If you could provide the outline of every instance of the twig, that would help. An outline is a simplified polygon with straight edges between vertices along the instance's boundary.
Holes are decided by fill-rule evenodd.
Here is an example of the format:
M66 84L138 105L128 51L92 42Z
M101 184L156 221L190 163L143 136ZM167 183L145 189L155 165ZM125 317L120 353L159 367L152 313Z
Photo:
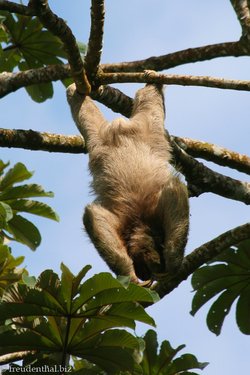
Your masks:
M201 158L215 163L222 166L226 166L247 174L250 174L250 157L246 155L237 153L228 149L207 142L174 136L172 139L185 151L192 156L196 158Z
M191 191L191 196L198 196L206 192L211 192L227 198L243 202L246 204L250 204L250 183L243 182L223 175L210 169L200 162L196 160L189 155L174 142L172 142L173 150L175 158L181 166L181 170L185 176L187 180L189 188Z
M211 260L218 255L231 246L235 245L242 241L250 238L250 222L245 224L237 227L224 233L212 240L202 245L196 249L190 254L185 257L183 261L182 265L176 277L170 280L165 281L163 280L157 283L154 289L158 292L161 298L168 294L197 269L205 263Z
M104 0L92 0L91 13L91 27L89 39L88 43L88 47L84 65L88 76L93 82L97 73L101 58L102 48L103 43L104 21L104 17L105 13L104 8Z
M151 70L160 71L172 68L180 65L214 59L214 58L235 56L233 57L246 56L250 54L249 50L244 48L244 47L240 42L236 41L237 42L229 42L210 45L195 48L191 48L155 57L151 57L144 60L139 60L130 62L126 62L107 64L103 64L102 67L103 71L107 73L130 72L139 72L143 70Z
M102 84L113 83L122 83L135 82L146 83L144 82L153 83L158 83L171 85L192 86L200 86L216 88L223 89L228 89L237 90L250 91L250 81L242 80L232 80L220 78L205 76L178 75L172 74L156 74L153 76L149 76L144 73L119 73L115 74L111 73L101 73L98 78Z
M23 15L30 16L34 16L35 14L35 12L27 6L19 4L9 1L0 0L0 10L3 10L8 11L12 13L22 14Z
M67 25L64 20L53 13L49 7L47 0L29 0L29 7L34 10L37 16L45 27L52 33L61 39L64 45L65 50L67 54L71 70L72 76L76 85L78 92L82 94L89 94L91 90L91 87L88 81L85 71L82 59L77 45L76 40L71 30Z

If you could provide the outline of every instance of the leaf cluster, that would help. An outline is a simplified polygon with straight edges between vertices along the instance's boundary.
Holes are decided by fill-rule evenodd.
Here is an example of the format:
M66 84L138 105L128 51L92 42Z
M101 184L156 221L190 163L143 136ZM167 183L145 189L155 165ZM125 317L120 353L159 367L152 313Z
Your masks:
M222 326L226 317L229 313L234 302L236 302L236 322L241 332L248 335L250 334L250 246L250 241L246 240L235 246L229 248L220 255L215 258L207 265L194 272L192 279L192 283L193 287L196 292L192 304L191 314L193 315L206 303L215 297L217 297L210 308L207 317L207 324L209 329L218 336L221 332Z
M1 323L0 328L0 356L23 351L27 353L21 366L16 364L11 364L11 368L5 371L6 375L14 370L18 371L24 368L28 374L43 368L45 374L49 373L51 368L56 369L56 373L60 373L62 368L71 368L70 372L79 375L103 374L136 375L152 375L196 374L188 370L195 368L203 369L207 363L199 363L193 355L185 354L175 359L178 352L184 348L183 344L174 350L166 340L162 343L159 353L156 333L151 330L146 333L144 340L135 336L121 328L135 329L136 320L154 326L154 321L145 311L140 303L154 303L159 299L156 293L134 284L130 284L128 278L115 279L108 273L100 273L84 281L84 278L91 267L86 265L75 277L66 266L61 264L62 273L61 278L51 270L44 271L37 279L26 275L23 278L24 283L17 283L10 286L4 292L0 306ZM70 357L75 365L71 367Z
M62 41L56 36L49 31L45 29L43 25L37 17L30 17L18 14L14 14L4 11L0 11L0 72L11 72L16 69L22 71L26 71L30 69L35 69L54 64L62 64L67 57ZM42 102L53 96L53 86L52 82L30 85L25 88L28 93L35 102ZM80 44L81 51L85 52L85 45Z
M17 184L31 178L33 174L21 163L16 164L5 173L5 170L9 165L0 160L0 244L4 244L6 240L14 240L26 245L31 249L34 250L38 247L41 241L41 236L39 231L35 225L26 218L19 214L20 212L27 213L47 218L58 221L59 220L58 216L52 208L46 204L35 200L29 199L35 197L53 197L53 192L46 192L40 185L34 184Z

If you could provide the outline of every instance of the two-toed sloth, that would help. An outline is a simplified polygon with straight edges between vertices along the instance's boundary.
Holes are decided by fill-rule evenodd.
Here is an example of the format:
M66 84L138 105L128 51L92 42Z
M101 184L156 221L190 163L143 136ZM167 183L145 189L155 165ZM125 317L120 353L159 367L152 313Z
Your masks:
M132 282L139 283L138 279L145 280L153 278L154 274L167 272L173 275L181 265L187 239L189 223L189 209L187 188L180 180L169 164L171 157L171 147L165 135L164 126L165 111L162 85L148 84L136 93L132 114L129 120L118 118L111 122L107 122L90 97L81 96L76 92L75 85L71 85L67 91L68 101L71 107L72 114L79 130L86 141L89 157L89 167L93 177L92 188L96 195L95 201L86 207L83 220L87 232L99 253L116 275L129 275Z

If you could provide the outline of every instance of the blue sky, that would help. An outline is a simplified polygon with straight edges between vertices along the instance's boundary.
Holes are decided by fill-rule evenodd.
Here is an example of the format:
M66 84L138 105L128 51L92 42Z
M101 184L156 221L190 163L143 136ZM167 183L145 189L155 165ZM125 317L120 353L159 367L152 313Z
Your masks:
M102 62L130 61L172 52L182 49L227 41L237 40L240 35L240 28L229 0L212 0L205 2L196 0L172 2L161 0L154 0L117 1L107 0L104 44ZM87 171L87 156L59 154L12 149L1 149L1 160L14 162L21 161L31 170L35 170L35 175L32 181L42 184L46 189L54 191L55 199L45 201L52 205L61 216L60 224L41 219L35 219L43 237L43 243L35 253L20 245L13 247L15 255L26 254L25 264L32 275L37 275L47 267L58 271L61 260L75 273L86 264L93 264L92 274L109 270L100 258L83 231L81 219L84 206L93 199L88 193L89 175ZM240 333L235 322L233 308L223 327L222 333L218 338L207 330L205 321L207 306L194 318L190 316L192 289L189 280L182 283L180 287L156 305L147 309L156 321L159 342L167 338L175 346L185 343L187 351L195 354L200 361L207 361L211 363L203 373L209 375L247 373L250 363L248 350L250 338ZM165 126L171 134L198 139L214 143L242 153L249 153L249 97L250 93L193 87L169 86L166 90L166 100L167 118ZM54 98L43 104L33 103L24 90L20 90L1 100L1 128L11 128L32 129L64 134L77 134L77 130L72 120L65 96L65 89L60 83L56 83ZM191 199L191 227L190 236L186 252L188 253L196 247L229 229L249 221L249 208L243 204L210 194L205 194L200 197ZM168 71L170 73L205 75L238 79L250 79L249 67L250 57L217 59L206 62L185 65ZM88 41L90 0L58 1L52 0L49 5L60 16L66 19L78 39L84 42ZM215 169L236 178L249 181L248 176L220 167L210 165ZM131 84L123 84L118 87L129 95L133 96L139 85ZM110 119L116 116L102 106L105 116ZM138 335L144 333L148 327L139 325L137 331Z

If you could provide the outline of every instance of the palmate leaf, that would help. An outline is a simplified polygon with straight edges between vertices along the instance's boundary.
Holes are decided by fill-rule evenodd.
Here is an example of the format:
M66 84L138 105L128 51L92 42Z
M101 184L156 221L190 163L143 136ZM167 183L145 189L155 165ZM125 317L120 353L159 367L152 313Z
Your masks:
M62 275L61 280L53 270L45 270L39 277L34 286L33 282L26 284L14 284L5 291L0 306L0 315L2 320L10 321L15 318L14 324L3 330L0 326L0 355L20 350L34 350L34 343L37 342L36 348L42 353L66 353L74 355L94 363L106 370L108 374L115 373L117 369L132 370L136 364L133 352L142 350L140 340L124 330L109 330L116 327L134 327L137 320L153 325L154 322L136 301L153 301L154 294L140 287L125 288L121 283L108 274L96 275L84 282L82 281L90 267L86 266L75 277L66 266L61 265ZM90 291L82 300L81 292ZM78 298L83 302L79 307ZM95 300L95 305L91 304ZM124 301L120 296L124 297Z
M218 297L212 305L207 316L207 324L210 330L216 334L220 334L223 323L226 316L230 311L232 305L236 300L236 319L239 329L246 334L250 334L250 281L250 241L248 240L228 249L206 266L202 267L193 274L192 284L196 292L192 304L191 314L193 315L208 301L212 298L218 295Z
M60 39L44 28L38 18L34 17L29 17L22 15L13 15L4 11L0 11L0 41L5 42L0 50L0 71L12 71L16 66L22 71L30 69L34 69L53 64L62 64L63 60L67 58L64 48L64 46ZM26 87L26 90L33 100L37 102L42 102L53 96L53 86L51 82L39 84ZM81 53L86 51L86 45L79 43Z
M28 64L29 68L35 68L50 64L54 64L62 62L59 58L66 58L66 54L63 48L63 43L55 36L47 30L45 30L38 18L33 18L21 15L13 15L1 10L0 14L4 17L2 24L9 36L8 41L17 55L20 55L23 60ZM5 53L8 49L2 52Z
M109 374L117 373L120 370L133 370L135 363L133 356L133 351L140 351L140 341L131 334L123 330L113 329L115 330L108 331L91 340L87 340L84 344L79 346L78 348L72 349L75 356L86 359L90 362L94 363L103 369Z
M207 365L207 363L199 363L195 356L191 354L184 354L177 358L175 357L179 351L183 349L186 345L181 345L175 349L173 349L168 341L163 341L158 355L158 344L157 339L156 332L152 330L149 330L144 337L146 347L143 356L142 360L141 365L143 371L143 375L148 375L155 374L159 375L192 374L197 374L188 370L197 369L203 370Z

